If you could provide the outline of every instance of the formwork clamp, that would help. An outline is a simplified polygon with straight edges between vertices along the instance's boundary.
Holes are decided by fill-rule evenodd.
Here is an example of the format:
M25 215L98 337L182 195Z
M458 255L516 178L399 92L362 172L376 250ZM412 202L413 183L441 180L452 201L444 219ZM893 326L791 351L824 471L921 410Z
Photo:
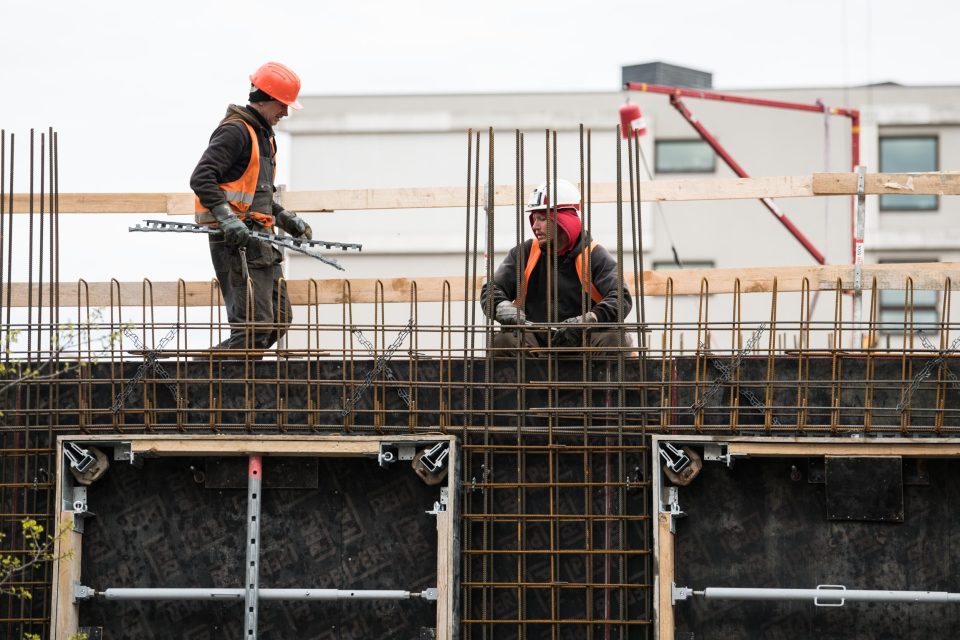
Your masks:
M668 468L675 473L679 473L690 464L690 458L680 449L668 442L662 442L659 450L659 454Z
M96 594L95 590L93 588L83 585L78 582L73 582L73 603L90 600L94 598Z
M676 533L676 520L686 515L682 510L679 503L679 487L674 486L666 487L666 501L665 508L669 515L670 533Z
M449 453L449 443L445 442L438 442L432 447L424 452L419 460L430 473L437 473L442 470L446 463Z
M449 492L447 487L441 487L439 500L434 502L433 509L425 512L430 515L437 515L442 512L446 512L449 501Z
M65 442L63 446L63 453L69 462L70 466L78 472L82 473L88 470L92 464L96 461L96 458L86 449L73 442Z
M402 443L398 444L381 442L377 459L380 466L385 467L397 461L408 461L413 459L416 453L416 445L412 443Z

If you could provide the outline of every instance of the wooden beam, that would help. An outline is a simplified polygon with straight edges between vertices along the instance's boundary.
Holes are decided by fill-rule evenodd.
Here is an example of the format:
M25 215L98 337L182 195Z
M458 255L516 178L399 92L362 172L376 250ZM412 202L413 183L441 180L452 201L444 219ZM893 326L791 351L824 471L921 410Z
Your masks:
M454 605L458 591L456 576L458 545L455 519L459 512L457 483L459 462L457 456L456 439L452 437L449 440L449 452L447 460L447 475L446 484L448 495L448 503L445 510L437 513L437 585L438 592L437 605L437 640L449 640L455 636L453 630L458 624Z
M764 457L803 457L816 456L879 457L892 456L935 458L949 458L960 457L960 444L955 443L949 444L940 442L932 443L919 442L915 444L863 442L815 442L807 443L785 442L730 442L727 446L728 454Z
M60 212L65 214L82 213L179 214L194 213L194 197L192 193L60 193L57 200ZM29 213L32 207L29 194L14 194L13 213ZM41 202L39 194L34 194L32 210L36 214L40 214ZM46 212L51 211L48 193L42 206Z
M763 293L772 291L775 277L778 292L802 291L804 279L809 283L810 290L835 290L839 281L841 290L853 289L854 277L854 267L850 265L815 265L807 267L753 267L749 268L649 271L644 273L645 292L649 295L665 295L668 279L672 279L674 294L694 295L700 292L703 279L709 284L708 293L729 293L734 292L738 279L742 293ZM914 290L942 290L948 277L951 281L951 288L956 289L960 284L960 263L893 263L887 264L867 264L862 267L863 290L870 290L876 277L878 289L888 290L904 289L908 278L912 281ZM624 277L633 290L632 273Z
M379 452L379 441L346 438L335 441L324 441L301 439L292 439L284 441L260 440L235 440L229 436L216 440L157 439L132 441L132 449L136 455L183 456L238 456L261 455L328 457L351 457L376 456Z
M664 180L643 181L639 185L640 201L653 202L809 197L817 195L856 195L856 173L818 173L811 176L783 176L744 178ZM422 187L308 191L283 191L281 196L284 207L301 212L360 211L418 208L464 208L467 204L467 189L462 187ZM58 199L60 213L119 213L185 215L193 213L194 197L192 193L60 193ZM910 174L866 174L866 194L899 193L949 195L960 195L960 173L937 172ZM592 184L592 202L599 204L616 202L616 183ZM500 185L495 188L494 200L498 205L512 206L517 195L513 185ZM13 213L28 213L32 207L29 194L14 194ZM40 194L34 194L32 210L38 214L41 207ZM44 207L50 210L48 193Z
M675 635L675 625L672 590L675 578L674 536L670 529L670 521L671 517L670 513L659 512L658 517L658 546L657 579L658 589L657 598L658 606L657 610L658 616L657 625L658 633L657 638L666 639L673 639Z
M81 566L82 534L73 530L74 513L61 510L63 483L58 480L67 472L63 467L62 442L58 439L56 451L55 471L56 485L54 507L55 517L54 532L64 531L57 538L54 545L53 578L51 586L51 638L67 638L76 633L79 621L78 605L73 602L73 585L81 580Z
M880 194L905 194L960 195L960 172L939 172L935 173L901 173L867 174L865 178L865 193L869 195ZM834 195L857 194L857 173L815 173L813 177L813 195Z
M741 293L770 293L775 279L778 292L801 292L805 278L811 290L834 291L839 280L841 290L853 289L854 269L852 265L799 267L754 267L750 268L646 271L644 277L645 295L664 296L671 280L674 295L696 295L700 293L702 280L707 280L709 294L733 293L738 280ZM290 280L287 284L291 303L298 306L312 304L370 303L382 298L384 302L410 302L412 286L416 283L418 302L442 302L445 283L450 283L451 301L462 302L464 298L464 278L423 277L419 278ZM122 282L117 285L105 282L59 284L60 308L92 307L177 306L178 302L187 307L220 306L219 290L215 282L153 282L146 286L141 282ZM880 290L902 290L909 277L915 290L943 290L948 277L952 289L960 289L960 263L895 263L863 265L863 287L870 290L874 277ZM13 283L10 294L12 307L21 308L28 306L28 287L26 283ZM32 285L32 303L48 306L50 291L49 286ZM624 274L624 283L636 295L633 272ZM478 297L483 278L479 277L474 282L474 295ZM5 299L5 289L0 285L0 300Z

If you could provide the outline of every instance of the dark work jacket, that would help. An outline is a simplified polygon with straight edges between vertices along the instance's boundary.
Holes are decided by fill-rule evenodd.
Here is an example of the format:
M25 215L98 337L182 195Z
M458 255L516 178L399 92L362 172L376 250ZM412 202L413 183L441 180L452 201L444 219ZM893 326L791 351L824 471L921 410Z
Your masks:
M211 136L208 146L194 170L190 182L191 188L205 208L210 209L227 201L219 185L239 178L247 168L250 158L252 141L246 128L241 122L221 122ZM273 146L274 132L261 115L249 106L229 105L223 120L240 118L252 126L257 135L260 155L260 175L251 211L274 214L283 209L272 201L275 189L273 178L276 160Z
M582 243L590 244L588 238L577 243L573 249L556 261L557 275L557 316L548 313L547 302L548 271L555 266L546 253L542 253L530 276L524 308L527 319L533 322L561 322L569 318L581 315L583 308L596 314L599 322L618 322L618 285L617 263L605 248L598 244L592 250L590 260L591 280L602 296L601 301L595 304L582 285L575 266L576 257L582 250ZM512 301L517 298L517 276L518 270L522 282L526 261L534 240L530 239L523 244L522 262L519 247L514 247L496 270L492 286L488 283L483 286L481 293L482 308L486 313L488 297L492 294L493 298L491 309L495 309L498 303L505 300ZM632 299L627 287L622 287L624 319L632 308Z

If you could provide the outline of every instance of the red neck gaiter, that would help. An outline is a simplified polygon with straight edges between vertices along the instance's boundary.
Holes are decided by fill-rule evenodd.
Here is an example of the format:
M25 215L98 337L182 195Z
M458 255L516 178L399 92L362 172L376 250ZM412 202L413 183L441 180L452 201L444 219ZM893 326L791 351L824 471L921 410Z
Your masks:
M573 249L579 240L582 227L581 222L576 210L572 209L562 209L557 212L557 224L565 233L567 237L567 242L565 246L559 248L558 255L564 255Z

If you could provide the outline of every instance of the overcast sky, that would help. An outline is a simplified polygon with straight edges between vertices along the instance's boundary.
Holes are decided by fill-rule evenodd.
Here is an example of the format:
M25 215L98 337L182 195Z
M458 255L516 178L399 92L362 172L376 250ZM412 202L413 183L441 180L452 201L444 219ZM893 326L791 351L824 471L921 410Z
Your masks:
M303 81L302 95L343 94L609 90L619 88L621 65L660 60L710 71L717 89L798 86L832 86L887 81L909 84L960 84L959 3L955 0L804 0L690 0L686 2L514 0L455 1L342 0L337 2L167 0L151 3L110 0L87 2L7 0L0 9L0 71L4 96L0 106L0 127L18 135L18 159L24 159L28 129L53 126L60 136L60 191L188 191L188 177L226 103L245 101L248 75L265 60L278 60L297 70Z

